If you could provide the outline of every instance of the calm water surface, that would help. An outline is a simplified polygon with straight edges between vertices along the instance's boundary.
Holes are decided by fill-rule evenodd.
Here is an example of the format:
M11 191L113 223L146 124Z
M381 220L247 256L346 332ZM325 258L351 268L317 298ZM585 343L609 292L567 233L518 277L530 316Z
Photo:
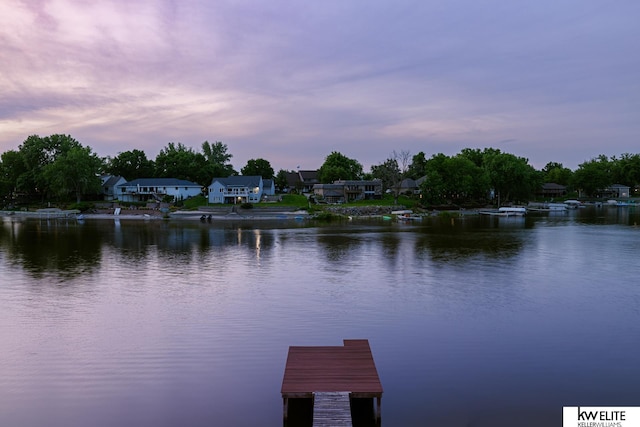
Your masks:
M83 223L5 219L0 228L0 426L282 426L281 384L288 345L341 345L343 338L368 338L385 392L382 401L382 426L561 426L562 405L640 405L640 267L640 214L631 208L582 209L567 215L529 217L525 219L472 217L450 220L432 219L410 225L373 221L327 224L276 222L205 224L187 222L87 221Z

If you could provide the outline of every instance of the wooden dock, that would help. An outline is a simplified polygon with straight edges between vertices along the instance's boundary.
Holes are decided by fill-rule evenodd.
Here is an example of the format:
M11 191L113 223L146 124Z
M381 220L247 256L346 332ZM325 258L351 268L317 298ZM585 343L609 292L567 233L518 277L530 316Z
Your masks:
M313 419L312 427L352 427L352 422L350 406L350 398L348 392L314 392Z
M364 339L344 340L344 346L290 346L288 354L281 391L284 407L283 417L286 421L288 414L288 399L293 398L314 398L314 427L316 414L324 413L331 414L325 417L331 421L331 415L335 416L334 424L318 424L318 426L343 426L352 424L339 424L341 418L347 417L351 423L350 407L343 402L349 402L349 398L375 398L374 415L378 421L381 416L381 399L383 391L375 365L368 340Z

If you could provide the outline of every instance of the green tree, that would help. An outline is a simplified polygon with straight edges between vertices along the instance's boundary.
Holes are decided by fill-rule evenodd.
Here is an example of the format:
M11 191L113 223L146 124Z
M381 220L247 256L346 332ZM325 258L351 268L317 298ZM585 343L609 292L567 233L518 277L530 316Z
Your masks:
M374 179L381 179L384 193L387 190L397 190L399 187L401 172L396 159L388 158L384 163L377 165L371 165L371 174Z
M289 172L283 169L280 169L276 175L274 182L275 185L278 190L282 191L282 189L284 189L288 187L288 176Z
M549 183L554 183L567 186L570 184L573 173L570 169L564 167L562 163L553 162L549 162L542 170L543 178L544 182Z
M94 153L90 147L74 146L67 151L58 154L55 160L44 167L43 174L46 179L51 183L51 193L61 199L65 199L72 195L75 196L77 202L80 202L84 194L96 194L100 192L101 182L97 172L99 171L102 165L102 160Z
M204 186L209 185L212 178L211 166L207 161L203 154L195 152L192 148L188 148L181 143L176 144L172 142L160 151L155 161L156 171L156 177L182 179L194 182Z
M505 153L493 149L484 155L483 162L491 186L495 191L499 204L510 201L521 201L529 199L542 184L542 178L533 167L528 164L528 159Z
M614 156L611 160L612 183L616 183L630 186L632 188L640 185L640 154L623 153L618 160Z
M51 186L56 184L50 180L50 176L44 175L48 165L52 164L60 157L66 154L73 148L82 148L81 144L69 135L55 134L45 137L41 137L37 135L31 135L20 145L19 149L24 161L25 169L18 179L17 186L20 191L32 197L39 197L44 200L46 196L59 191ZM99 169L93 172L98 173Z
M572 186L576 189L578 189L588 196L596 196L599 190L606 188L613 183L613 177L611 171L611 163L607 156L603 155L599 155L598 157L590 160L579 165L577 170L573 174Z
M321 183L330 183L337 180L359 180L363 174L363 169L361 164L357 160L351 159L338 152L335 151L326 157L325 161L319 170L318 177Z
M267 160L260 158L256 159L251 159L248 161L246 166L241 169L242 175L249 176L260 176L264 179L272 179L274 175L274 171L270 164Z
M18 179L26 170L25 164L22 155L19 151L10 150L3 153L0 157L0 196L6 200L11 199L14 197L17 191Z
M205 140L202 145L202 151L208 165L208 171L210 175L208 182L209 184L214 177L228 177L237 173L229 162L233 156L229 153L227 145L219 141L212 144Z
M427 160L424 152L422 151L417 154L413 156L412 161L407 170L406 177L416 180L426 175L426 168Z
M151 160L147 159L145 152L137 149L132 150L119 153L116 157L107 160L106 171L112 175L121 176L130 181L140 178L149 178L154 177L155 171L155 163Z

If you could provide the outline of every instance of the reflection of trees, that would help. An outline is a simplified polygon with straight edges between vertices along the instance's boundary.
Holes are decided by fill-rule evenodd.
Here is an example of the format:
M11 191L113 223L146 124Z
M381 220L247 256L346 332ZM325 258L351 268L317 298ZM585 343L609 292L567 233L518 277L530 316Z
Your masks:
M324 248L324 251L329 262L336 263L341 263L348 262L353 254L356 253L355 248L362 245L362 241L356 233L322 233L320 230L316 241Z
M22 266L24 270L32 274L36 277L41 277L47 272L52 271L66 277L73 277L92 271L100 262L102 239L101 234L95 230L73 221L65 221L55 220L45 221L26 220L22 221L4 221L0 234L0 245L6 247L8 258Z
M520 236L507 230L495 229L477 229L473 231L461 229L448 229L444 227L440 228L430 229L416 240L416 254L422 254L426 253L435 260L446 260L450 261L482 255L491 258L504 258L514 256L523 247L523 242Z

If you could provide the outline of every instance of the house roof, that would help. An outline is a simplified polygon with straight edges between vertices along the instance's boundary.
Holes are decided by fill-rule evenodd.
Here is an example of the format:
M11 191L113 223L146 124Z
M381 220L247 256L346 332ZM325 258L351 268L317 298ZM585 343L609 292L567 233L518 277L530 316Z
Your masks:
M275 182L271 179L263 179L263 187L271 187L274 183Z
M608 188L613 189L618 188L629 189L630 187L625 185L619 184L613 184L608 187Z
M231 186L256 187L259 187L262 176L245 176L237 175L235 176L223 177L219 177L213 178L212 183L219 182L223 185L228 187Z
M410 178L407 178L402 180L399 186L399 188L413 189L417 187L416 181Z
M541 187L545 190L565 190L566 188L566 186L554 183L544 183Z
M316 170L299 170L298 174L301 180L306 183L310 183L317 182L319 181L318 176L318 171Z
M116 176L110 175L108 176L104 176L103 179L103 186L109 187L117 185L119 181L124 179L124 178L120 176Z
M174 178L139 178L122 184L122 186L169 186L192 187L202 187L201 185L191 181Z

